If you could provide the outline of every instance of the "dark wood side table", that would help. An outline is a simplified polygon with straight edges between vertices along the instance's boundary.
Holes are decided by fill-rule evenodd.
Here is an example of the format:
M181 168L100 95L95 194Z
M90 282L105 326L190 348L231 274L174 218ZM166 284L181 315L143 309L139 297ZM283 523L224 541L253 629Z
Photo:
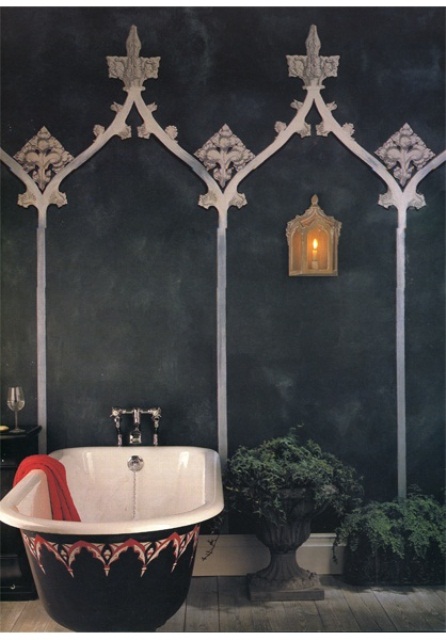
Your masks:
M19 529L0 523L0 600L29 600L38 598ZM24 427L25 433L13 434L9 432L0 432L0 481L0 499L12 488L15 473L19 464L25 457L38 453L38 435L41 429L38 425L33 427Z

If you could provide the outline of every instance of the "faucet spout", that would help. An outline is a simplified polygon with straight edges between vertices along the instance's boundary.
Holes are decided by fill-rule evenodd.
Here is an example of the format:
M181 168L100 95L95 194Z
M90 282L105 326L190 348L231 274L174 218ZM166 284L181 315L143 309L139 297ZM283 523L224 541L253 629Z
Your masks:
M161 417L161 408L159 407L151 410L151 415L154 426L153 442L153 446L158 446L159 442L158 437L159 421Z
M137 408L134 408L132 414L133 412L133 417L134 427L130 434L129 441L130 445L141 445L142 441L141 438L142 436L140 428L141 418L141 409Z
M123 445L123 441L121 427L121 423L122 409L112 408L112 413L110 417L114 419L116 431L117 431L117 443L118 447Z

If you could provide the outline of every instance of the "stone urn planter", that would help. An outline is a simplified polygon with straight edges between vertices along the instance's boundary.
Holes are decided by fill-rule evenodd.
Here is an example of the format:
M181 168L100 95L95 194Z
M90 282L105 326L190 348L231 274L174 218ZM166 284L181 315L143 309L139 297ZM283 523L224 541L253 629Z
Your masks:
M300 444L296 433L292 431L286 436L272 439L252 448L240 447L228 461L224 477L225 504L227 512L234 511L251 517L255 524L255 533L259 540L268 547L271 556L269 565L256 573L248 576L248 589L251 600L310 600L323 599L324 593L317 575L299 566L296 560L296 551L310 536L312 519L330 505L340 517L357 504L362 491L362 487L354 469L343 464L333 455L322 451L319 445L310 441L304 445Z
M296 557L297 550L309 537L311 533L311 519L324 509L315 509L314 502L301 495L299 499L296 495L293 509L294 521L277 525L265 518L259 518L256 523L255 533L257 538L270 550L270 562L268 566L255 573L248 576L248 589L251 600L319 600L324 598L324 593L318 575L299 566Z

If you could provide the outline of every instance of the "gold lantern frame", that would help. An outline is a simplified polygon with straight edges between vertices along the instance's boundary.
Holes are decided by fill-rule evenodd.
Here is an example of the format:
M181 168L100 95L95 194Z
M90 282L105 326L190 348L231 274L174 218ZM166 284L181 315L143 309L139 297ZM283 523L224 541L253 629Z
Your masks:
M286 234L289 248L289 276L338 276L338 244L342 223L331 216L327 216L318 204L318 195L313 195L311 199L311 205L303 215L298 215L287 224Z

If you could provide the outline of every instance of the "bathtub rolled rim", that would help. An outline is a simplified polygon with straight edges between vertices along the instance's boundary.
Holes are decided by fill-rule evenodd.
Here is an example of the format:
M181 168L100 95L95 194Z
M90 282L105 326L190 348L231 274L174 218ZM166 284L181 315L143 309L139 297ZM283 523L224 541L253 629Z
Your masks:
M21 501L29 491L33 489L42 479L46 480L44 472L39 469L31 472L16 485L0 502L0 520L10 526L23 530L49 534L86 535L120 535L169 530L199 524L219 514L224 509L223 497L219 495L211 502L206 502L198 508L185 512L166 516L146 519L99 522L83 522L56 520L25 515L19 512L15 505Z
M104 522L85 522L54 520L50 518L41 518L20 513L17 506L42 481L46 482L46 474L41 470L31 470L17 485L12 488L0 502L0 521L10 526L23 530L49 534L74 535L121 535L170 530L202 523L222 513L224 506L222 481L215 476L220 476L220 462L218 454L209 448L209 451L217 455L215 467L210 484L212 485L211 494L212 499L206 501L198 507L188 511L145 519L108 521ZM178 447L182 449L191 449L200 447ZM51 454L58 454L63 450L59 450Z

